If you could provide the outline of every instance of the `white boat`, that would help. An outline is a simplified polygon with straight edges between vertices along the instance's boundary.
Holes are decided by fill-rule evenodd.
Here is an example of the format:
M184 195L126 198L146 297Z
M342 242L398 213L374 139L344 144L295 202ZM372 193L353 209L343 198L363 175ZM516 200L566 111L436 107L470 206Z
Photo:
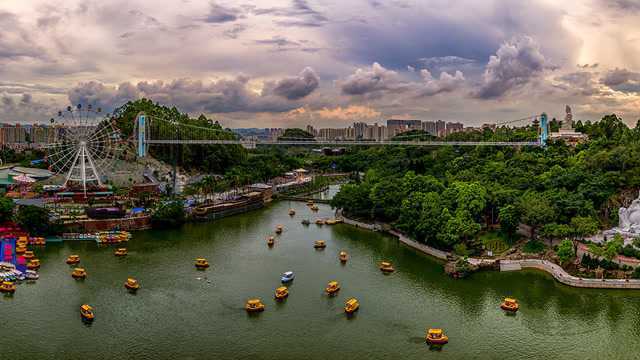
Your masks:
M34 270L26 270L26 272L25 276L27 280L35 280L39 279L39 274Z

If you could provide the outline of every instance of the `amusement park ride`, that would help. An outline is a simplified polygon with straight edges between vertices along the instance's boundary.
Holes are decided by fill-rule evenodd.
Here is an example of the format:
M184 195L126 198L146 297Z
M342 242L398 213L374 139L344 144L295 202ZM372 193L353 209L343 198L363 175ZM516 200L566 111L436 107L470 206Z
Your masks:
M57 120L51 118L51 122L60 125L54 142L44 145L47 153L46 159L50 166L50 170L57 174L64 174L65 179L62 188L81 191L86 198L87 190L99 190L104 188L104 179L126 147L134 147L138 157L148 156L148 147L152 145L187 145L198 144L221 145L241 145L248 148L254 148L259 145L307 145L374 146L378 145L421 146L545 146L549 136L548 118L545 113L515 120L496 123L496 126L504 126L514 123L539 119L539 135L536 141L505 142L493 141L423 141L419 140L345 141L310 139L249 140L241 139L220 139L218 130L176 122L170 119L153 118L143 113L138 114L135 120L133 137L125 140L114 124L114 120L109 114L103 115L101 108L93 108L90 104L85 107L79 104L75 107L68 106L66 111L59 111Z

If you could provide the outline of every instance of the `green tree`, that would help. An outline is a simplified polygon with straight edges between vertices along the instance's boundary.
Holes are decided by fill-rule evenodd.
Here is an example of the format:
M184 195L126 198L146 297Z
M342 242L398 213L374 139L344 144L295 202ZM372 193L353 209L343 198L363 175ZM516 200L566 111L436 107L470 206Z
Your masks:
M2 222L10 220L13 218L13 212L15 205L12 199L4 197L0 198L0 222Z
M501 229L510 237L513 237L517 230L520 222L520 214L517 207L513 205L507 205L500 208L499 213L499 217Z
M599 222L592 217L584 217L578 216L571 219L571 225L573 233L576 237L581 238L597 233L599 230Z
M59 225L51 221L49 212L47 209L36 206L27 205L29 206L20 206L17 211L15 218L16 223L23 229L33 236L45 236L53 234L60 230Z
M182 201L177 200L173 201L162 203L153 211L151 219L152 223L154 227L163 228L170 228L182 225L185 221L185 217L186 217Z
M535 238L537 229L541 226L549 222L554 219L555 212L549 200L540 194L534 191L529 191L522 196L518 204L518 209L521 215L523 222L532 227L532 238Z
M562 264L563 264L572 259L575 255L574 247L572 241L567 239L568 240L563 240L558 246L557 255L561 263Z

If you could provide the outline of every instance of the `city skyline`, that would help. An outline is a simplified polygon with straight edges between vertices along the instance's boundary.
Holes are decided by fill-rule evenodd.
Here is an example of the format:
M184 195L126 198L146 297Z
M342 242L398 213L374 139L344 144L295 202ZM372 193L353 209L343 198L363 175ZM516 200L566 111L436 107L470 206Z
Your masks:
M562 118L564 104L571 104L575 120L596 120L609 112L620 115L632 125L640 116L640 33L634 25L640 18L640 4L626 0L596 0L555 2L550 0L522 2L504 0L476 1L357 0L338 4L313 0L223 1L156 1L32 0L0 3L0 24L5 32L0 40L0 122L43 122L70 103L92 103L109 111L129 100L145 97L196 115L203 113L229 127L296 127L339 128L355 122L371 123L394 117L459 121L470 127L547 112L552 117Z

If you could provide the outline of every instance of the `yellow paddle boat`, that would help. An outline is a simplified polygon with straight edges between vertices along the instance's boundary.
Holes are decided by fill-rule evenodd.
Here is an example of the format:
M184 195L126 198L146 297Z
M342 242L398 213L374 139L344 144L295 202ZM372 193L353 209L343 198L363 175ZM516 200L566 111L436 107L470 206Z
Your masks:
M5 293L10 293L10 294L14 293L16 289L16 285L12 282L8 281L3 281L0 285L0 292Z
M307 206L311 206L314 205L314 201L312 200L307 200Z
M36 270L40 268L41 264L39 259L35 259L36 258L29 260L29 262L27 264L27 269L32 270Z
M390 273L395 271L395 269L393 267L391 262L390 262L385 261L381 262L379 267L382 272L385 273Z
M325 289L325 290L328 295L334 295L340 290L340 286L338 282L336 281L330 281Z
M197 258L195 261L195 267L200 270L203 270L209 267L210 266L207 260L203 258Z
M323 225L325 224L325 220L323 219L318 219L315 221L316 225Z
M136 279L132 278L128 278L124 285L125 288L131 291L135 291L139 289L140 288L140 284L139 283Z
M294 209L289 209L288 213L290 216L294 216L296 212L295 211Z
M283 300L288 297L289 294L288 289L286 286L284 286L276 288L275 293L275 299L278 300Z
M114 253L115 256L122 257L127 255L128 254L128 250L125 248L118 248Z
M76 279L85 279L87 276L86 270L83 268L75 268L72 273L71 276Z
M328 225L333 225L337 224L337 221L334 219L327 219L326 221L325 219L325 224Z
M510 298L505 298L503 302L502 302L500 306L503 310L513 312L517 312L519 309L519 305L516 299Z
M344 311L348 314L352 314L359 309L359 303L357 299L353 298L350 298L345 304Z
M267 245L270 247L274 245L275 241L274 237L273 236L269 236L267 239Z
M346 263L348 259L348 253L344 251L341 251L339 254L339 259L342 263Z
M448 338L449 337L444 334L442 329L438 329L430 328L427 332L425 338L426 342L430 344L436 345L440 345L445 344L448 342Z
M35 255L33 251L28 250L24 252L23 257L27 260L29 260L35 257Z
M94 320L95 316L94 317L93 309L90 305L84 304L80 307L80 313L83 320L90 321Z
M80 258L79 255L69 255L67 259L66 258L66 263L71 265L76 264L77 264L80 262Z
M26 246L17 245L15 251L16 254L21 255L19 254L24 254L27 250Z
M282 224L281 226L280 224L276 226L275 232L276 234L280 234L282 233L284 228Z
M245 306L245 310L248 312L259 312L264 311L265 307L265 306L261 301L260 299L251 299L246 302Z
M319 208L318 206L314 204L314 205L311 206L310 209L315 212L316 212L320 209Z
M326 244L324 240L318 240L314 242L314 248L317 249L324 249L326 246Z

